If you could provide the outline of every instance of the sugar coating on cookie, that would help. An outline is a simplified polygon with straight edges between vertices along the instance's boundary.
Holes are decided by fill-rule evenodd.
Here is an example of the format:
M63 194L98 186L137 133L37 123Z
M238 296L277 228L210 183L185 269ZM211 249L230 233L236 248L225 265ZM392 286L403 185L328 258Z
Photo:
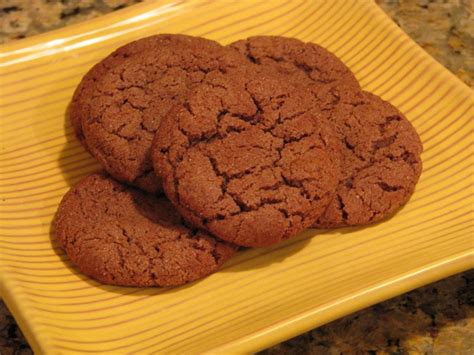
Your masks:
M118 49L91 69L86 75L75 92L70 109L70 118L77 135L91 153L111 175L119 180L139 187L153 193L161 191L161 181L154 175L150 157L150 148L153 137L161 119L174 104L180 102L189 89L203 80L207 74L213 71L225 71L246 61L234 51L210 40L182 35L159 35L138 40Z
M65 195L59 207L55 221L55 235L72 262L85 274L105 284L125 286L173 286L180 285L196 280L214 272L235 253L236 247L228 243L217 240L206 233L187 227L167 199L163 197L158 198L122 184L103 174L93 174L81 180Z
M336 56L324 48L314 43L306 43L294 38L290 38L275 36L257 36L233 42L230 47L235 49L246 57L248 61L266 69L271 71L275 71L281 74L286 75L297 83L303 85L314 84L338 85L342 83L355 89L359 89L360 85L351 70Z
M155 170L161 172L166 193L182 215L193 224L209 231L220 238L244 246L265 247L289 238L311 225L323 212L332 198L339 179L338 153L333 151L334 137L330 127L324 122L320 122L308 112L313 99L305 91L295 87L284 80L249 70L245 72L213 75L190 93L185 101L171 110L163 120L152 147Z
M358 92L343 86L335 88L313 88L317 111L325 115L326 119L331 123L340 143L342 177L333 200L326 211L316 222L315 227L329 228L370 224L388 217L408 201L414 190L422 170L421 154L423 150L422 144L416 130L403 114L388 102L373 94L362 91Z

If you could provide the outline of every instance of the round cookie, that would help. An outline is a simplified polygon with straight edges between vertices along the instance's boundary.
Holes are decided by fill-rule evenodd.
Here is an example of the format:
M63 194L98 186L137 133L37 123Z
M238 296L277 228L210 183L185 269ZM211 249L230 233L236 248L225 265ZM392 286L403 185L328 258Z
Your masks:
M93 96L96 90L96 83L101 81L103 76L115 66L136 56L139 56L146 52L158 49L171 48L175 45L186 45L186 42L193 38L188 36L163 34L148 37L131 42L119 48L106 57L91 68L82 79L75 91L69 107L69 117L76 136L83 145L87 148L82 125L82 118L90 116L90 112L91 108L89 99Z
M331 124L337 135L340 144L342 177L337 189L336 195L323 215L319 218L314 226L322 228L331 228L347 226L366 225L386 218L407 202L413 192L422 170L421 154L423 150L422 144L416 131L409 121L394 106L375 95L362 91L358 92L343 86L335 88L314 88L315 102L319 102L316 111L322 113Z
M339 163L333 133L326 121L320 122L309 113L313 96L283 80L250 70L243 72L216 73L191 92L183 103L174 107L164 118L156 135L152 150L154 169L162 173L164 190L183 217L195 225L210 232L220 238L242 246L266 247L292 237L309 226L323 213L332 198L339 179Z
M159 35L138 40L118 49L90 70L79 85L73 98L70 109L70 116L77 135L91 153L112 176L119 180L136 186L153 193L161 192L161 182L154 174L150 157L150 148L153 137L161 119L175 103L179 103L190 88L199 83L212 71L225 71L246 63L245 59L234 51L210 40L182 35Z
M361 88L354 75L350 70L340 59L330 52L317 44L311 43L306 43L296 39L276 36L255 36L244 40L240 40L230 44L230 47L235 49L246 57L248 61L268 70L272 71L276 71L291 78L294 82L304 86L311 84L323 84L332 86L344 84L357 90Z
M93 174L83 179L64 196L57 213L55 221L55 231L57 238L71 260L83 273L105 284L125 286L172 286L181 285L201 278L214 272L235 253L236 247L228 243L219 241L203 232L191 229L185 225L168 200L163 197L158 198L122 184L103 174Z

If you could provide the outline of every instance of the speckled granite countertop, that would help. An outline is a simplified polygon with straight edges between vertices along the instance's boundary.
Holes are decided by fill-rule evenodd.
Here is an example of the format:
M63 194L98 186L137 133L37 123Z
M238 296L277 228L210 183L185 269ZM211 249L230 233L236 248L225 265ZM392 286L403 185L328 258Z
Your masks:
M468 271L392 299L333 322L266 350L262 354L405 354L474 354L474 271ZM467 0L376 0L379 4L396 23L435 58L470 86L474 87L474 1ZM134 4L141 0L0 0L0 44L85 20ZM32 354L30 349L5 305L0 300L0 355L19 354Z

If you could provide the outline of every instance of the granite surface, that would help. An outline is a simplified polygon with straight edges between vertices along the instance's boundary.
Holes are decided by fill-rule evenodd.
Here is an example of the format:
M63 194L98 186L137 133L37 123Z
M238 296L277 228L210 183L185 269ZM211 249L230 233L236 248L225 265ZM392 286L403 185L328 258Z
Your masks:
M474 271L468 271L413 291L332 322L266 350L261 354L420 354L474 354ZM470 86L474 86L474 0L378 0L376 1L397 24L435 58ZM68 25L128 6L141 0L0 0L0 43L6 42ZM0 355L19 354L31 354L31 350L5 305L0 300Z

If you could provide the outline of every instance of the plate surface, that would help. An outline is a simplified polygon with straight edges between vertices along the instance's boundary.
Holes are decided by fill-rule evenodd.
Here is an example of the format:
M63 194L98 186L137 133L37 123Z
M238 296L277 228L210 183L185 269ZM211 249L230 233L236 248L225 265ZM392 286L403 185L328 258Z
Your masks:
M255 351L362 308L435 280L473 267L473 225L473 95L470 89L431 58L412 41L370 1L197 1L150 1L83 23L2 46L0 50L0 284L1 294L35 350L48 353L95 352L172 352L179 353ZM65 112L74 89L82 76L91 66L120 45L138 38L162 32L200 35L226 43L252 35L263 34L284 35L318 43L336 53L354 72L364 88L390 101L406 114L422 137L424 170L416 192L409 203L390 220L365 228L327 232L308 230L297 238L274 248L241 252L218 273L200 282L174 289L138 289L102 286L77 273L51 236L50 225L59 201L70 185L85 175L98 169L98 165L75 140Z

